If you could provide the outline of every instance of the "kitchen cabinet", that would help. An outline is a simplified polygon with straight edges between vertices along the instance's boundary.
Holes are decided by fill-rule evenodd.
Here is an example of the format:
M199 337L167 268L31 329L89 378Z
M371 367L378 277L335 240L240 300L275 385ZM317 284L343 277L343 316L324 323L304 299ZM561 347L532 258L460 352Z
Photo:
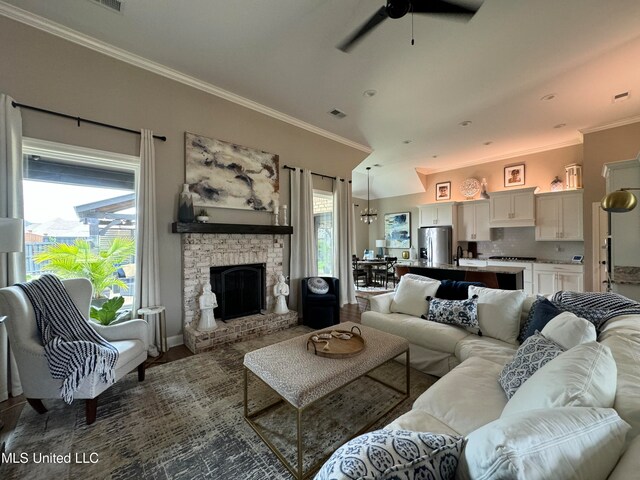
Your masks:
M458 215L455 207L456 202L444 202L435 204L419 205L419 227L440 226L451 226L455 225L454 221Z
M491 241L489 222L490 206L488 200L480 200L478 201L469 201L458 205L458 241Z
M536 195L536 220L535 239L538 241L583 241L583 196L582 191L569 191L567 192L555 192Z
M640 267L640 213L640 206L631 211L623 213L611 213L610 218L610 255L611 263L609 267L614 283L612 287L614 292L621 294L634 300L640 301L640 279L636 273ZM629 188L640 187L640 155L637 159L607 163L604 167L604 175L606 179L606 192L610 193L621 188ZM627 284L617 283L624 278L633 282ZM632 191L636 197L640 197L640 192Z
M530 262L514 261L510 261L488 260L487 263L488 266L502 267L519 267L524 269L523 274L523 289L526 293L530 295L534 293L533 278L534 263Z
M490 227L514 227L535 226L535 199L534 192L537 187L523 189L495 192L490 193Z
M549 295L561 290L581 292L584 290L583 283L584 269L583 265L554 264L541 264L535 263L533 270L533 287L536 294Z

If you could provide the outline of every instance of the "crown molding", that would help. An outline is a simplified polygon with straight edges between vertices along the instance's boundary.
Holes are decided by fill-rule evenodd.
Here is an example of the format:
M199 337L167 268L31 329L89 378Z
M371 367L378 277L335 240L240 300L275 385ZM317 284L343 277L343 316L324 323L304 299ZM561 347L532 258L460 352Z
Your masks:
M247 108L353 148L368 153L373 152L371 148L338 135L236 94L163 65L114 46L12 5L0 0L0 15L22 23L116 59L170 79L197 89Z
M605 124L593 127L578 130L584 135L605 130L612 128L623 126L635 123L640 122L640 116L634 116L628 118Z
M452 168L445 167L443 168L433 168L415 167L416 174L429 175L442 172L450 171L486 163L509 159L515 159L519 157L543 152L571 146L580 145L583 143L582 138L562 142L533 148L509 153L501 155L471 160L458 164Z

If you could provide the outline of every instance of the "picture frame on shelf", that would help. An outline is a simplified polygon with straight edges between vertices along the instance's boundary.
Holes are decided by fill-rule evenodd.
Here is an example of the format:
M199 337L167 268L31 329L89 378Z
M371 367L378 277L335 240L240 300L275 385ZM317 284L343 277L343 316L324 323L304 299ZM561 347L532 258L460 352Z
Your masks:
M451 181L436 183L435 192L435 200L440 201L451 200Z
M525 185L525 164L518 164L504 167L504 187L510 187L521 186Z

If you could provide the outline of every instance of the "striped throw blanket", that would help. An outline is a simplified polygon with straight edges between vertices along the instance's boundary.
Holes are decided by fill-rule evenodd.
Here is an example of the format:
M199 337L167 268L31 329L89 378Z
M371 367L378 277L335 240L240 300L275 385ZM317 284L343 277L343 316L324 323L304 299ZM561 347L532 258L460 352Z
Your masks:
M61 396L66 403L71 403L75 392L83 379L95 372L105 383L110 384L115 381L114 369L118 359L118 350L93 330L71 299L62 282L53 275L46 274L38 279L27 283L18 284L25 292L34 308L37 325L40 333L52 378L62 379Z
M614 317L622 315L640 315L640 303L613 292L583 292L559 291L554 294L552 302L557 303L565 310L571 311L577 315L582 317L593 323L598 331L606 321Z

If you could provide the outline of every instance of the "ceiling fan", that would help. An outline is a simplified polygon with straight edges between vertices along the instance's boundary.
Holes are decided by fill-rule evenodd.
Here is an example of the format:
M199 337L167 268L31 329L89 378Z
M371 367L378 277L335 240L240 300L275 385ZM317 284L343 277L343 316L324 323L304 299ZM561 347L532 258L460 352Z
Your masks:
M388 18L397 19L404 17L407 13L418 14L440 14L455 15L461 18L468 20L475 14L480 7L469 7L459 3L442 0L388 0L385 6L380 7L360 28L356 30L342 42L337 47L340 51L347 52L353 48L363 37L369 33L383 21Z

